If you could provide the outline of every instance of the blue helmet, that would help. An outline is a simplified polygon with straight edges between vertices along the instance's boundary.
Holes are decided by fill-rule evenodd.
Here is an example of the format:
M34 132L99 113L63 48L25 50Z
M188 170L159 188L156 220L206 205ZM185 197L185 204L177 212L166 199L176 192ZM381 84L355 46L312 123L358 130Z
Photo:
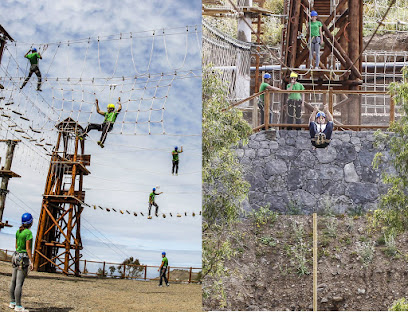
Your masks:
M264 76L265 79L270 79L271 77L272 76L268 73L265 73Z
M174 149L175 149L176 152L178 149L177 145Z
M24 213L22 216L22 224L24 225L28 225L32 223L33 222L33 218L31 214L29 213Z
M162 252L162 256L165 256L166 254L166 252Z
M311 11L311 17L318 16L318 13L315 11Z
M326 116L324 112L320 112L320 111L316 114L316 118L322 117L326 118Z
M157 188L153 188L153 193L156 189Z
M33 47L32 52L37 52L37 50L38 49L34 48Z

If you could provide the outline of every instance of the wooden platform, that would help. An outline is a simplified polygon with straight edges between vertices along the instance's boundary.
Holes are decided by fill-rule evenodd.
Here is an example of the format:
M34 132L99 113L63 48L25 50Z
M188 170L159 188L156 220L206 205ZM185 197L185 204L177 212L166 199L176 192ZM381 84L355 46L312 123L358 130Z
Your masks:
M11 178L16 177L20 178L21 176L14 172L10 170L0 170L0 177L7 177Z

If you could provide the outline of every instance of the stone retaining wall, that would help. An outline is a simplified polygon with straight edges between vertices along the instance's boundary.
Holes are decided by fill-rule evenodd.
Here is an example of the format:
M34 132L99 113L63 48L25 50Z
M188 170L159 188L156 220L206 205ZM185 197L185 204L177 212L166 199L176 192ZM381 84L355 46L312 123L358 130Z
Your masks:
M253 134L250 138L248 145L239 147L236 151L239 161L243 165L245 178L250 182L249 200L244 203L245 210L255 209L267 205L270 209L284 213L310 213L314 211L326 210L336 213L343 213L353 209L368 210L376 207L380 195L386 192L387 188L381 181L381 168L375 171L372 167L372 161L376 152L381 150L386 161L390 158L386 146L377 148L373 146L374 138L373 131L337 131L333 133L331 145L324 149L314 149L310 142L309 131L283 130L277 131L269 130ZM386 170L394 170L392 167Z

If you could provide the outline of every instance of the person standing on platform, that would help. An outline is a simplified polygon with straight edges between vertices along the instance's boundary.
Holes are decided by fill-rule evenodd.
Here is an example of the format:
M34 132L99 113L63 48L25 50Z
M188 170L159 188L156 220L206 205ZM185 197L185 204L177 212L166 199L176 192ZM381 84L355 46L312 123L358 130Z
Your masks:
M290 124L301 124L301 115L302 105L304 102L304 93L300 94L301 93L289 93L287 105L288 105L287 116L288 114L287 123ZM290 75L290 82L287 86L287 90L292 90L290 91L299 90L305 90L304 86L301 83L297 82L298 75L293 71Z
M162 280L164 279L166 286L170 286L169 285L166 275L168 264L168 260L165 252L162 252L162 262L159 269L158 270L160 273L160 278L159 287L162 287Z
M320 55L320 47L323 41L322 28L322 24L319 20L318 22L317 19L318 14L316 11L312 11L311 14L311 21L309 25L310 43L310 54L309 58L310 62L310 68L313 68L312 62L312 58L313 59L315 59L315 69L319 69ZM314 54L316 54L315 58L314 58Z
M259 90L259 92L262 92L266 90L273 90L278 91L282 89L275 87L274 87L270 85L271 77L272 76L268 73L265 73L264 76L264 82L261 83ZM258 106L260 110L261 114L261 124L264 124L265 121L264 120L264 94L261 94L259 97ZM272 120L272 115L273 114L269 113L269 122L273 121ZM269 107L269 110L271 110L271 107Z

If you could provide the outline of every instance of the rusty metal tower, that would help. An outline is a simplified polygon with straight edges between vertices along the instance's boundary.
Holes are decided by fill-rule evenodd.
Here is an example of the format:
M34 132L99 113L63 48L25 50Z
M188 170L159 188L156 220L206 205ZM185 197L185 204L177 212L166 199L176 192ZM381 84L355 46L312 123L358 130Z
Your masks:
M79 262L82 248L81 233L81 214L83 210L83 202L85 198L85 193L82 189L84 176L90 173L86 168L90 163L90 155L85 155L84 141L79 139L77 135L83 128L71 118L68 118L56 126L58 133L57 143L52 153L42 204L35 245L34 262L34 268L38 271L55 272L59 270L66 274L80 275Z

